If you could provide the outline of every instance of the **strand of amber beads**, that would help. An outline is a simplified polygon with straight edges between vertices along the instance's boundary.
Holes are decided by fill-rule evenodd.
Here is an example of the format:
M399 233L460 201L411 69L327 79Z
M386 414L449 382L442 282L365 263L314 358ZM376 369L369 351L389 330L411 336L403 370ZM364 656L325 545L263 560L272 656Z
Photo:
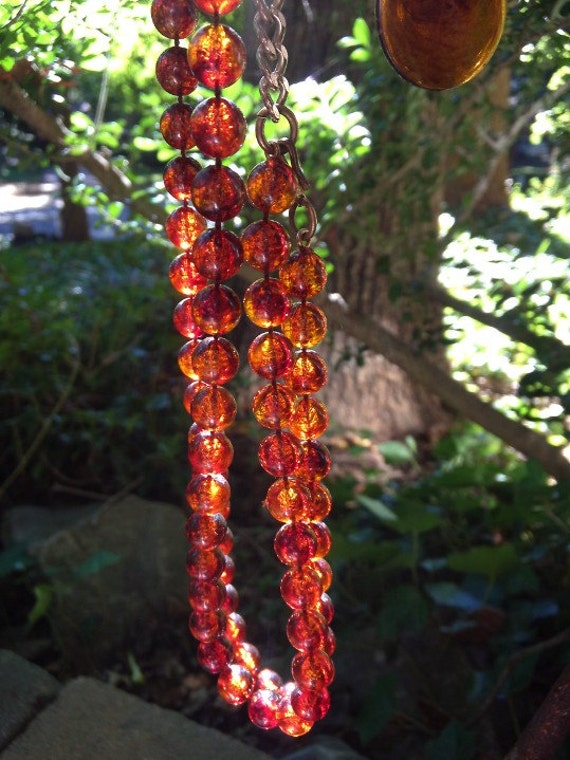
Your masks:
M174 325L188 340L179 355L179 365L190 380L183 402L194 419L188 435L188 457L194 474L186 490L191 513L186 530L191 547L187 559L191 613L188 627L198 641L198 659L207 670L218 675L219 693L234 706L248 701L251 720L262 728L278 727L294 737L307 732L329 707L327 687L335 672L329 657L335 643L328 627L333 609L325 593L330 583L330 568L324 559L330 540L313 519L305 534L275 539L287 568L281 586L283 597L294 610L286 632L297 651L292 664L293 680L285 684L275 672L260 668L259 651L247 641L245 623L237 611L239 599L232 582L235 570L230 555L233 539L226 522L230 512L230 487L226 476L234 454L226 431L236 416L236 401L225 385L237 374L238 354L225 335L235 327L240 316L240 301L223 282L238 271L245 248L251 261L262 256L264 278L248 291L245 301L245 312L268 333L256 344L259 374L269 380L271 393L289 399L291 414L299 418L299 405L310 393L306 379L302 381L302 399L297 399L294 381L277 383L278 377L306 375L312 365L307 348L304 363L299 364L294 341L274 329L292 316L286 284L268 274L289 261L289 240L282 226L266 218L289 207L297 192L289 166L272 156L252 173L248 187L253 203L264 211L264 221L249 228L241 241L222 225L240 212L246 191L239 176L221 162L240 149L245 133L245 121L236 106L222 97L222 89L240 78L245 58L240 38L231 28L220 23L220 16L234 9L240 0L195 0L199 9L214 16L214 21L198 30L190 40L186 64L179 52L162 54L156 73L165 90L178 96L178 103L164 114L160 127L168 143L182 152L165 170L165 187L182 205L167 220L167 237L183 251L171 265L170 276L174 287L187 297L175 308ZM321 505L318 516L330 510L329 492L310 474L303 447L311 438L300 439L284 429L286 417L276 410L275 437L260 452L261 462L291 488L281 488L280 504L302 507L297 516L307 515L309 500L314 497ZM175 40L174 51L180 50L179 37L191 35L195 25L195 8L186 0L153 0L153 20L162 34ZM252 179L267 170L277 184L282 205L283 187L289 187L284 208L261 207ZM193 80L214 91L214 97L203 100L193 111L182 100ZM204 168L185 154L194 145L216 162ZM290 440L295 469L288 473L282 441Z

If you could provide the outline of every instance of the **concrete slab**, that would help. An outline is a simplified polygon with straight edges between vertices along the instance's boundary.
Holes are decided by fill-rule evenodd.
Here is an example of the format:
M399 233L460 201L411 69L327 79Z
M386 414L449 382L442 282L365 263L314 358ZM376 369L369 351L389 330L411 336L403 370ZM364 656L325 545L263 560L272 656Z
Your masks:
M0 760L172 760L179 757L185 760L270 760L268 755L214 730L199 725L174 712L144 702L115 688L89 678L78 678L62 687L56 700L34 719L25 731L0 754Z

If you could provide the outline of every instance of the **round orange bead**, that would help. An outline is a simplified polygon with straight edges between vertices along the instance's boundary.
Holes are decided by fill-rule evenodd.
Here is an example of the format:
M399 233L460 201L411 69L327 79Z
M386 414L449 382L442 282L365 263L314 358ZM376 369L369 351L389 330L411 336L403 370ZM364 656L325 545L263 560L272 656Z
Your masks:
M290 242L284 227L273 220L262 220L249 225L244 231L241 236L245 261L254 268L263 272L270 272L278 268L287 261L290 251Z
M199 274L193 262L192 256L189 253L185 252L178 255L172 262L169 269L169 276L172 286L179 292L186 295L193 295L206 285L206 280L203 276Z
M268 489L264 505L272 516L272 517L280 522L288 522L303 519L308 508L310 496L310 492L306 485L301 481L294 477L288 477L283 479L279 479L272 483Z
M317 537L310 524L299 521L285 524L278 530L274 540L274 549L279 560L284 564L290 566L297 566L302 565L309 560L314 557L317 549Z
M287 636L292 646L301 651L313 651L322 649L326 638L328 627L324 618L321 614L313 610L298 610L293 612L288 621L287 626Z
M267 329L281 325L289 314L290 304L285 288L279 280L269 278L257 280L248 287L244 295L244 310L249 319L258 326Z
M212 337L206 337L199 341L192 354L192 365L195 376L205 383L223 385L235 377L239 366L239 355L234 346L224 338Z
M296 305L292 310L288 318L283 322L282 329L283 333L290 339L294 346L301 348L312 348L322 341L326 335L327 325L326 314L316 305L309 302L304 302Z
M173 315L173 323L177 331L182 335L191 339L197 339L203 334L202 331L196 323L192 314L192 298L185 298L176 305Z
M289 294L292 298L306 299L314 297L324 288L327 278L325 266L319 257L309 248L303 247L292 255L289 260L281 267L279 275Z
M211 642L202 642L198 645L197 652L197 659L201 666L209 672L215 674L219 673L229 662L233 654L233 649L230 643L224 639L218 639Z
M160 120L159 127L164 140L171 146L179 150L190 150L194 145L191 128L191 117L192 109L187 105L183 103L175 103L166 109L162 115Z
M301 463L295 474L300 477L307 480L321 480L330 472L331 463L330 455L325 445L317 441L311 440L301 441L302 455Z
M223 222L235 217L242 209L245 199L245 186L240 176L233 170L225 166L212 165L203 169L196 175L192 188L192 199L197 210L206 218L215 222Z
M240 149L244 142L246 133L246 121L240 110L233 102L221 97L213 97L200 102L193 110L191 120L191 127L196 146L205 155L217 158L224 158L234 154Z
M191 198L191 188L193 180L201 168L200 164L192 158L185 156L178 156L170 161L165 168L163 176L165 188L169 194L179 201L189 201Z
M315 722L325 717L330 707L330 695L327 688L323 688L317 691L297 687L291 694L291 704L296 714L301 718L311 722Z
M289 426L292 433L300 439L312 439L317 438L325 432L328 426L328 413L325 405L321 402L307 395L302 397L298 403L290 420Z
M219 610L201 612L193 611L189 618L189 629L194 638L202 642L210 642L218 638L223 632L225 625L225 615Z
M222 698L231 705L239 705L245 703L249 698L253 692L255 683L254 675L246 668L238 664L231 664L225 666L221 671L218 680L218 690Z
M192 298L192 313L195 323L202 331L211 335L223 335L234 329L238 323L241 315L241 304L239 298L231 288L217 283L205 287Z
M295 688L294 683L287 683L280 691L281 700L278 715L278 726L281 731L287 735L294 737L298 737L306 734L311 730L313 723L298 716L294 710L291 703L291 695Z
M197 391L194 397L191 408L191 413L194 420L201 427L208 430L221 431L227 428L234 422L237 411L235 398L224 386L207 386Z
M287 422L293 412L295 397L288 389L281 385L275 384L263 386L255 395L252 401L252 410L257 420L262 426L273 430L277 430L284 426L287 426Z
M288 606L294 609L315 608L320 600L322 591L320 578L317 572L309 565L304 565L288 570L283 576L280 585L281 594L283 599Z
M151 16L153 23L159 32L164 36L171 39L188 37L194 29L197 21L197 12L194 3L187 0L153 0L151 7Z
M233 447L228 437L222 432L203 430L190 438L188 445L188 459L195 473L223 473L227 471L233 458Z
M229 505L230 499L230 487L226 478L220 474L207 473L195 476L189 483L186 489L186 499L188 504L193 510L213 514L224 510Z
M264 438L259 445L259 460L262 467L267 473L275 477L286 477L293 474L296 470L298 466L300 458L300 447L297 438L289 433L280 431Z
M248 196L252 204L262 212L268 214L279 214L290 208L298 195L298 184L294 173L290 166L280 157L270 157L255 167L250 174L247 183Z
M254 372L264 379L273 380L287 374L291 368L293 361L293 349L289 340L280 333L272 332L267 332L259 335L252 341L248 351L248 357L249 363Z
M220 608L223 603L225 594L224 585L221 581L207 582L194 579L190 579L188 590L188 601L192 609L199 611L212 611Z
M197 580L210 582L219 578L222 572L224 564L224 557L222 553L218 548L210 551L202 551L194 549L188 552L186 560L186 568L189 576Z
M156 77L159 83L164 90L169 93L180 97L187 95L194 91L198 85L198 81L194 76L188 62L187 50L179 46L167 49L159 56L156 66Z
M189 44L188 57L191 69L200 83L213 90L226 88L237 81L242 75L245 67L246 57L246 50L240 36L231 28L222 24L208 24L196 32Z
M249 701L248 708L248 714L251 721L254 725L265 730L277 727L278 721L278 711L280 706L281 698L276 690L258 688L253 694Z
M200 344L201 340L192 339L183 345L178 352L178 364L181 371L185 376L192 380L198 379L194 369L192 358L195 349Z
M307 484L310 495L306 516L307 520L315 521L324 520L329 514L332 508L332 498L328 489L320 482L312 482Z
M321 582L324 593L329 589L332 582L332 570L328 562L324 558L318 557L311 559L311 565L321 577Z
M192 208L187 206L181 206L170 214L165 223L165 229L168 237L173 244L184 251L191 249L199 235L206 229L207 224L204 218Z
M315 352L311 350L303 350L295 356L293 365L291 371L286 379L292 390L298 394L316 393L326 384L327 378L327 370L326 365L321 357Z
M317 690L327 686L333 681L335 673L334 665L329 656L322 651L315 651L311 652L298 652L293 659L291 669L292 675L297 685L305 688Z
M238 272L243 259L243 253L241 243L238 237L229 231L217 229L210 229L205 232L197 239L193 249L193 258L197 271L204 277L215 280L225 280L230 278Z

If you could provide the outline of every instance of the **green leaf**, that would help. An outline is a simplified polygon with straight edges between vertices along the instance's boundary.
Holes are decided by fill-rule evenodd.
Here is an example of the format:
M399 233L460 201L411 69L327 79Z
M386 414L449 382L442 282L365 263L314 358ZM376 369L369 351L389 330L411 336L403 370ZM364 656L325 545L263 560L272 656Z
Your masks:
M382 503L382 501L372 498L364 494L359 494L357 497L357 501L375 516L384 521L391 522L396 520L396 514Z
M352 32L355 39L358 43L364 47L369 47L371 39L370 30L365 20L361 16L354 21Z
M394 529L404 534L411 533L422 533L432 530L441 524L442 518L437 507L423 503L414 499L407 499L398 503L395 510L396 520L392 525Z
M367 744L385 728L394 713L396 706L396 679L394 674L388 673L379 678L367 696L364 706L356 721L356 729L363 744Z
M426 584L425 589L426 591L436 604L456 608L468 612L473 612L481 607L481 601L455 584L450 582L442 582L440 583Z
M52 585L45 583L35 585L33 589L35 600L34 605L28 614L28 622L31 627L43 617L47 615L48 610L51 604L53 598L54 590Z
M388 464L395 465L409 464L415 462L415 452L407 443L395 440L391 441L386 441L378 445L378 448Z
M403 631L418 631L423 629L427 623L429 612L427 602L415 586L407 585L402 585L389 590L383 601L382 608L377 620L377 626L380 638L384 640L396 640Z
M454 721L448 724L439 736L426 744L425 760L470 760L473 758L476 748L473 734L465 729L462 725Z
M460 572L482 574L492 579L509 572L516 568L520 561L512 544L503 544L499 546L476 546L465 552L458 552L448 555L448 564L450 569Z

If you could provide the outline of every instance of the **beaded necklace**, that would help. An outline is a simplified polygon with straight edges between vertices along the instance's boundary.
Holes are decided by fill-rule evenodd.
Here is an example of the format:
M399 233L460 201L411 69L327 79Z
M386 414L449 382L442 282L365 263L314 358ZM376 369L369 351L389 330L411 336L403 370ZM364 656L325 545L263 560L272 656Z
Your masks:
M317 226L314 209L304 192L307 187L296 152L297 121L285 104L288 88L284 73L288 55L283 43L286 22L280 10L283 0L256 0L255 26L260 42L257 57L262 73L260 90L264 105L257 117L256 136L266 158L251 170L246 182L223 161L238 152L245 139L247 122L237 106L223 96L223 90L241 78L247 57L241 37L220 19L237 7L241 0L152 0L151 15L156 29L173 43L157 60L156 73L161 87L177 99L163 112L159 126L166 142L181 153L164 168L164 187L181 205L170 214L165 225L167 237L181 251L169 268L172 286L184 296L174 310L173 324L186 341L178 355L179 368L189 381L183 403L193 421L188 434L188 457L193 473L185 493L191 516L187 519L190 631L198 641L197 658L206 670L218 676L218 694L232 706L247 703L250 720L263 730L277 727L290 736L302 736L327 713L330 703L328 687L334 678L334 635L329 627L334 610L327 592L333 575L325 558L331 546L330 532L323 521L331 510L330 494L322 482L331 467L328 451L318 439L328 427L326 406L314 397L327 380L326 365L315 349L326 334L326 316L312 300L325 286L327 271L310 244ZM246 623L237 611L239 598L234 585L233 536L227 522L230 512L229 472L234 450L226 432L236 417L236 400L226 385L236 376L240 357L227 336L236 326L243 310L250 321L262 330L252 341L247 356L250 367L262 383L250 405L257 422L268 431L257 451L261 466L273 479L263 505L280 526L274 540L275 555L287 567L280 583L281 596L291 611L285 631L295 651L291 666L292 680L285 682L275 671L261 667L259 650L246 640ZM247 288L242 302L225 281L237 274L243 260L262 275ZM247 199L262 217L248 226L239 237L224 226L239 214ZM264 133L267 120L288 122L289 137L269 141ZM183 99L200 85L214 93L193 108ZM187 153L195 146L211 163L204 166ZM288 211L294 248L286 228L275 218ZM296 213L302 207L309 224L298 230ZM199 10L211 17L196 31ZM190 37L187 49L179 42Z

